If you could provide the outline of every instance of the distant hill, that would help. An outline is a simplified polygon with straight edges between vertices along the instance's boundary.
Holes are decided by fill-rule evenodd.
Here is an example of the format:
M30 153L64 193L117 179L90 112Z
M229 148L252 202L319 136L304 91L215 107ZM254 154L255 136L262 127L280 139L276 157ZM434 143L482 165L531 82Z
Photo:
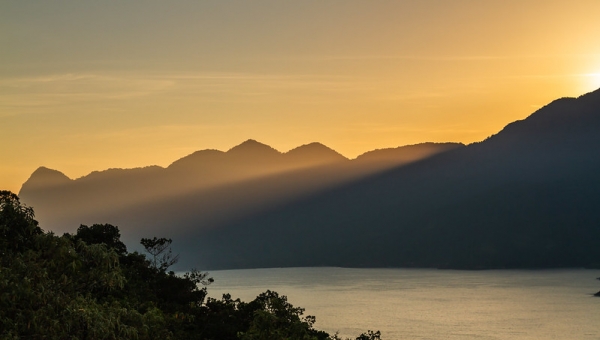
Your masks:
M189 229L214 229L221 225L335 186L382 171L396 164L403 164L430 156L437 148L422 144L426 152L405 154L401 152L389 158L387 164L350 160L335 151L319 143L306 144L283 153L254 140L248 140L226 152L215 150L201 150L177 160L166 168L155 166L132 169L111 169L93 172L86 176L72 180L58 171L39 167L24 184L19 194L22 200L35 208L37 217L45 228L58 232L74 231L80 224L109 223L119 225L126 241L135 245L137 240L150 234L185 235ZM440 145L437 152L445 152L449 147ZM457 143L454 147L464 146Z
M27 182L23 184L21 191L24 192L33 192L45 190L53 187L67 185L70 183L71 179L62 173L56 170L49 169L45 167L39 167L31 176Z
M313 142L313 143L300 146L289 151L285 155L286 159L290 160L294 164L301 164L305 167L309 167L344 162L349 160L347 158L335 151L320 143Z
M537 111L525 120L511 123L497 134L479 143L455 149L326 191L218 229L188 235L186 244L207 267L224 268L296 266L369 266L464 268L502 268L597 267L600 263L600 250L596 243L600 236L600 155L600 90L574 99L560 99Z
M499 268L600 267L600 248L596 243L600 236L600 137L600 90L575 98L559 99L538 110L526 119L508 124L503 130L483 141L469 145L424 143L419 145L371 151L350 161L321 144L314 143L283 153L251 140L226 152L211 150L200 151L175 162L165 169L156 167L95 173L98 182L83 178L71 180L47 169L34 172L21 191L22 200L35 208L43 226L58 230L74 230L79 223L112 223L120 226L130 245L143 236L172 236L177 251L182 253L182 268L192 266L209 269L300 266Z
M427 158L442 152L448 151L465 146L461 143L431 143L431 142L392 148L380 149L369 151L360 155L356 158L356 162L362 163L366 166L374 166L380 168L388 168L395 167L411 163L415 161Z

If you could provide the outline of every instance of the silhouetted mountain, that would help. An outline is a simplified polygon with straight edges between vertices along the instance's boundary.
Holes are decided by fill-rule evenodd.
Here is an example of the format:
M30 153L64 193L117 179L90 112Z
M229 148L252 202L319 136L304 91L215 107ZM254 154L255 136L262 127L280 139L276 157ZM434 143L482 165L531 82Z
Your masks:
M56 171L43 168L38 169L23 186L20 195L24 201L35 207L37 216L46 227L59 232L72 230L80 224L91 224L101 221L121 225L125 240L134 241L154 230L158 233L166 224L171 228L170 232L183 235L191 223L206 228L214 228L228 221L236 220L257 212L283 204L381 170L386 167L363 162L352 162L333 150L319 143L307 144L284 153L253 140L249 140L225 152L214 150L202 150L177 160L166 168L154 166L145 168L97 171L73 181L62 175L63 181L52 180L47 173L61 174ZM45 182L58 185L32 185ZM446 149L439 147L440 152Z
M23 185L22 190L28 191L43 190L49 188L68 184L71 180L65 175L59 171L46 168L47 167L40 167L35 170L27 181Z
M73 230L81 223L112 223L120 226L125 240L132 244L144 236L165 236L174 238L175 249L192 262L181 263L181 267L198 266L206 269L325 265L336 266L403 266L469 268L599 266L600 251L594 242L600 235L600 126L600 90L574 99L559 99L540 109L526 119L509 124L500 132L484 141L466 146L455 143L430 143L369 152L351 161L320 144L314 143L282 153L252 139L226 152L211 150L200 151L176 161L166 169L154 168L102 172L73 181L63 178L57 186L36 188L32 183L44 181L33 177L24 185L20 194L24 202L34 207L43 225L54 230Z
M574 99L560 99L539 110L524 120L509 124L505 129L485 141L450 151L347 184L219 228L188 233L182 249L194 248L194 253L205 267L224 268L328 265L333 266L403 266L473 268L599 266L600 250L595 243L600 234L600 166L600 90Z
M217 150L200 150L202 151L197 151L176 161L169 165L168 169L193 169L201 171L201 170L209 165L217 162L222 161L225 156L225 152Z
M241 144L232 148L227 151L228 156L240 161L245 161L252 165L264 166L267 165L274 165L278 163L280 159L281 153L268 145L263 144L251 139L249 139Z
M335 151L320 143L312 143L300 146L289 151L285 155L286 159L295 164L302 164L302 166L315 166L348 161L347 158Z
M257 140L249 139L227 151L227 153L243 157L251 157L266 158L275 157L281 153L275 149L265 144L255 141Z
M457 148L466 146L461 143L422 143L420 144L410 145L393 148L380 149L369 151L358 156L356 160L361 162L382 163L388 163L395 166L409 163L433 156L438 153L448 151Z

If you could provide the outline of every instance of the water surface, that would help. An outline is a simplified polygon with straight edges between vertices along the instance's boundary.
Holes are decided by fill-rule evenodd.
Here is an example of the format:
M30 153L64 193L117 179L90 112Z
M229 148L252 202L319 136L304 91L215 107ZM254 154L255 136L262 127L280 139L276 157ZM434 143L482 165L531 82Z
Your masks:
M599 270L542 270L538 271L518 270L467 271L420 269L358 269L336 268L283 268L274 269L230 270L209 272L216 281L209 288L209 296L219 298L224 293L231 293L233 298L249 301L268 288L286 296L291 304L306 309L306 314L317 316L316 328L349 337L356 336L367 329L381 330L383 340L404 339L600 339L600 299L592 296L600 287L600 281L594 279L600 275Z

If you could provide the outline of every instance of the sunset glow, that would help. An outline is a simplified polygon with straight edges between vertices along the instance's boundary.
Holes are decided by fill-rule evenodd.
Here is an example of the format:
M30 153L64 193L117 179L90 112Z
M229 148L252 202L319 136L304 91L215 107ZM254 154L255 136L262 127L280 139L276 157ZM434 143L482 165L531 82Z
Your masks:
M589 79L590 86L592 89L596 89L600 88L600 73L591 73L586 75Z
M115 3L47 2L4 2L0 7L0 136L0 188L16 191L38 166L44 165L76 178L98 169L168 164L199 149L228 149L251 137L282 151L316 140L351 158L372 149L426 142L476 142L493 134L512 121L524 118L557 97L577 96L600 87L599 65L600 1L529 1L521 2L460 0L452 2L422 1L316 1L286 2L261 0L250 2L210 1L132 1Z

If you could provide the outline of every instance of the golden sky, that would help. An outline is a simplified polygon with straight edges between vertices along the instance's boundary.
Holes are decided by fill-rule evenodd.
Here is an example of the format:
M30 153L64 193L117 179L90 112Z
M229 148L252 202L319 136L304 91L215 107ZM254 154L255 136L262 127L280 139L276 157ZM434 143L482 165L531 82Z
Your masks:
M168 164L194 151L207 148L226 150L251 137L282 151L317 140L350 158L372 149L427 142L475 142L495 133L509 122L524 118L556 97L577 96L600 87L600 1L422 0L368 1L364 0L240 1L217 0L187 1L138 0L124 1L0 1L0 188L16 191L38 166L45 165L76 179L94 170Z

